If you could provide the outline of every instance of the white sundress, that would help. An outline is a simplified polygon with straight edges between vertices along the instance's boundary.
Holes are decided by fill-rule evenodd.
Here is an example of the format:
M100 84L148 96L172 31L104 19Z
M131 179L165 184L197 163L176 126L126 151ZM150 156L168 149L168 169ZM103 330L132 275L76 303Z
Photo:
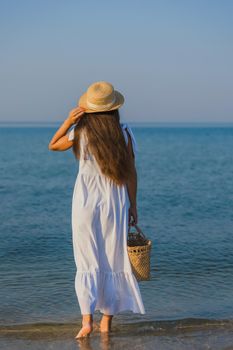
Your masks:
M128 310L137 313L146 314L137 279L133 274L127 250L128 218L128 210L130 203L126 185L120 186L115 185L106 177L101 172L96 160L93 155L84 153L87 139L84 133L80 133L80 150L79 169L74 187L72 201L72 233L74 260L77 268L75 278L75 289L81 312L81 314L93 314L96 309L102 313L112 315ZM128 142L127 129L131 136L132 143L134 154L138 151L134 135L131 129L127 123L121 123L122 128L126 143ZM69 141L74 139L74 126L68 134Z

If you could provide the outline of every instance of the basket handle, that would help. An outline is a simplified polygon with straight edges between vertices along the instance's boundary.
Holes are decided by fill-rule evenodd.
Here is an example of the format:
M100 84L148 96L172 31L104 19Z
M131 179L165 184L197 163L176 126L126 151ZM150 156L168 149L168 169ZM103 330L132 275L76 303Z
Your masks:
M147 239L142 231L137 224L133 222L129 222L128 231L129 233L130 227L130 226L134 226L139 234L141 234L141 236L145 239Z

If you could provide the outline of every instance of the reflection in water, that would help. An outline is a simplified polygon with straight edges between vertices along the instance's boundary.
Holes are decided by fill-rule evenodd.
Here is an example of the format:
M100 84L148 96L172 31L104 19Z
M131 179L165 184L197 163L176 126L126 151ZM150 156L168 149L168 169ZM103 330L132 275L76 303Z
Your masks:
M94 344L94 339L96 342L96 338L93 339L91 335L89 337L85 337L78 339L77 340L78 345L78 349L83 350L95 350L96 348L96 344ZM111 336L109 332L100 332L100 339L99 346L98 348L102 350L109 350L111 349L113 345L113 341L111 341Z
M110 333L104 332L100 334L100 346L101 350L110 350L111 346L110 342L111 338Z
M91 341L90 337L82 337L84 338L77 339L78 348L76 349L85 350L94 350L94 347L91 346Z

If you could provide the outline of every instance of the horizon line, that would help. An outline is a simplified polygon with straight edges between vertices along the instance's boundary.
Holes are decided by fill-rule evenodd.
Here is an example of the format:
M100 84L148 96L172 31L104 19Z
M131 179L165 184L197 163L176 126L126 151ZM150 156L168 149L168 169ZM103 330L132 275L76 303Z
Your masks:
M120 122L125 123L145 124L233 124L233 121L138 121L128 120L126 121L120 120ZM63 123L64 121L65 120L49 121L26 121L22 120L18 121L1 121L0 119L0 124L15 124L13 123L20 124L52 124Z

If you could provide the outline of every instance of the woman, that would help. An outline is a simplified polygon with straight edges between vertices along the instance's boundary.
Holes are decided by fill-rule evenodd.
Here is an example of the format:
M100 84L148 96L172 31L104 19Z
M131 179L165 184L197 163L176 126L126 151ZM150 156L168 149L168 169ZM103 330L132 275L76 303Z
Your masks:
M99 310L103 314L100 324L100 332L110 332L113 315L125 310L130 310L144 315L145 311L137 281L132 271L127 251L127 244L128 224L132 218L132 223L137 223L137 205L136 201L137 183L137 175L135 165L136 142L131 129L126 123L120 123L119 109L125 101L123 95L116 91L110 83L102 81L91 84L79 101L79 106L71 111L68 117L53 137L49 145L50 150L63 151L72 147L73 153L79 161L79 170L74 187L72 202L72 232L74 257L77 269L75 280L75 288L82 316L82 327L75 338L79 338L89 335L93 329L93 315L95 310ZM74 127L67 133L71 126Z

